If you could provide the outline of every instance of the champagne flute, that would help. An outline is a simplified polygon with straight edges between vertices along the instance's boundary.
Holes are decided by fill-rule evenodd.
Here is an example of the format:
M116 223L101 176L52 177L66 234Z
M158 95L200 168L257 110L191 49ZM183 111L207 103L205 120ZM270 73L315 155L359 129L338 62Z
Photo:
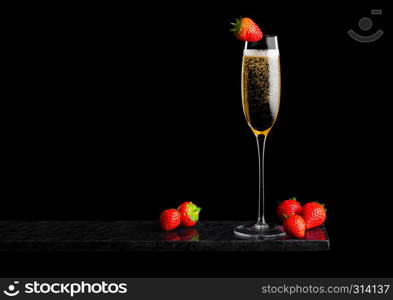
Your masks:
M267 35L259 42L247 43L243 53L242 72L242 97L243 109L247 123L255 135L257 140L259 167L259 190L258 213L258 219L255 224L243 225L237 226L234 231L236 235L249 238L273 238L285 235L282 229L275 225L266 223L264 214L265 206L264 183L264 161L265 145L267 137L276 120L278 113L280 101L280 93L281 85L280 70L279 51L278 47L277 36L271 35Z

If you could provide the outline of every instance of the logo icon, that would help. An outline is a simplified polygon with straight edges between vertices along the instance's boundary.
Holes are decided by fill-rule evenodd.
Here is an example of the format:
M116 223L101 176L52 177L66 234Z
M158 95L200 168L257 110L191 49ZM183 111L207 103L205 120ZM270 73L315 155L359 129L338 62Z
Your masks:
M359 42L364 43L368 43L373 42L380 38L383 34L384 32L380 29L378 30L374 33L370 35L362 35L357 33L353 30L352 29L347 32L350 37ZM362 31L367 31L371 29L372 25L372 21L369 17L364 17L359 20L359 26ZM371 15L382 15L382 10L380 9L372 9L371 11Z
M19 281L14 281L14 283L9 285L8 288L8 290L5 290L3 291L5 295L12 297L17 295L21 292L20 291L16 289L16 285L19 284Z

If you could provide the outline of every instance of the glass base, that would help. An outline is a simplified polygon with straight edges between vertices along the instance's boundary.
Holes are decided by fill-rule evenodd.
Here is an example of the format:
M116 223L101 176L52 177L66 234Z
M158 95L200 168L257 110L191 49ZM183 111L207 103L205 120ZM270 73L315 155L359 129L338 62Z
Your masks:
M266 224L262 226L255 224L250 224L246 225L242 225L238 226L234 229L234 233L238 236L244 238L248 238L267 239L281 237L286 235L284 231L282 226L274 225L270 225Z

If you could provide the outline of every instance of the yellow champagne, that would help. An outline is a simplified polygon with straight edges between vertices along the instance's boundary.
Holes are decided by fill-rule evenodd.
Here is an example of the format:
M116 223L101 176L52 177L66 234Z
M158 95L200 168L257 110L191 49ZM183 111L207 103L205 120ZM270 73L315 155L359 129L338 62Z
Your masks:
M262 134L266 136L274 124L278 114L280 99L280 91L281 87L280 76L279 50L257 50L245 49L243 54L242 75L242 97L244 114L248 124L256 135Z

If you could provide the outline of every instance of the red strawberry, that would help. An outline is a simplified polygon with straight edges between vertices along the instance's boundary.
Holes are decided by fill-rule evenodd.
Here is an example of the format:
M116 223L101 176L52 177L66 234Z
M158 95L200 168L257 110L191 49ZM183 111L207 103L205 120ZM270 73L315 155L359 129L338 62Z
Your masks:
M196 206L194 203L190 202L185 202L180 205L178 209L181 215L181 222L182 226L189 227L194 226L198 220L199 218L199 213L201 209L201 208Z
M303 206L301 214L306 224L306 228L309 229L316 227L317 227L323 224L326 218L326 212L324 206L316 202L311 202L307 203Z
M167 209L162 212L160 216L160 224L161 228L165 231L168 231L174 229L179 226L181 222L181 218L180 213L178 210L174 209Z
M297 198L291 198L288 200L286 200L281 203L277 208L277 213L278 217L284 221L286 218L294 214L300 214L302 208L300 204L296 199Z
M301 216L297 215L292 215L285 220L284 225L284 231L285 231L287 235L298 238L302 238L305 236L305 232L306 226L304 220Z
M232 23L230 24L235 26L232 30L237 38L243 41L254 42L261 40L263 36L262 32L256 23L249 18L243 18L239 19L236 19L235 22L237 23Z

